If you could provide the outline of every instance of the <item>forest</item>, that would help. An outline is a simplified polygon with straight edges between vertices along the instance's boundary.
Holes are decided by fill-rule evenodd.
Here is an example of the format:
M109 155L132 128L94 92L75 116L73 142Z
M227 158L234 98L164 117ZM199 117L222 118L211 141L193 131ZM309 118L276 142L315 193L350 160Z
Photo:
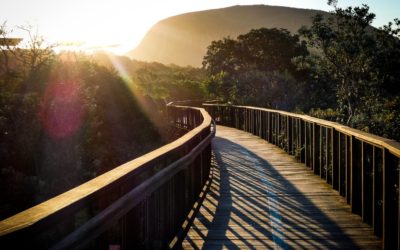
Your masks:
M227 37L214 41L209 45L201 68L166 65L155 62L143 62L104 52L89 54L65 51L56 53L53 46L47 44L41 36L28 29L30 40L24 49L15 45L19 42L8 38L9 31L5 22L0 28L0 197L0 219L4 218L58 194L162 145L171 140L165 115L165 105L170 101L193 100L215 100L224 103L265 107L310 115L344 124L371 133L400 141L400 20L396 19L383 27L375 28L371 26L375 16L366 5L344 9L337 7L335 1L328 1L335 9L330 16L314 15L311 26L302 28L294 34L285 29L267 28L254 29L235 38Z
M41 37L33 32L27 48L20 49L6 40L7 28L4 24L1 30L2 39L0 69L0 166L0 217L4 218L72 188L119 165L161 146L170 140L167 135L166 123L154 116L150 119L141 105L144 101L149 109L155 104L132 93L130 88L119 75L117 71L102 66L88 55L72 52L55 53L52 47L47 45Z

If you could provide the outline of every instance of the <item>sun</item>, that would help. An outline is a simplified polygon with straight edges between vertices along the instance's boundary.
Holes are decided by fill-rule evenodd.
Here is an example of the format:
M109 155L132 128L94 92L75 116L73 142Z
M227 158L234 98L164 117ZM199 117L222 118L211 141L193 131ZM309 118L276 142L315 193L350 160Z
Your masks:
M154 6L142 1L125 1L117 0L112 4L107 3L100 1L81 1L71 0L56 5L50 2L48 3L47 10L43 15L34 17L33 24L39 27L39 32L44 35L45 39L54 44L59 44L59 50L65 49L85 51L100 50L98 49L111 51L117 54L122 54L131 50L139 44L146 33L156 22L168 16L166 11L154 9Z
M127 52L139 44L142 38L149 27L145 26L131 26L130 28L129 35L127 35L128 31L124 28L122 28L117 25L95 25L87 24L85 25L79 25L72 27L69 29L65 29L61 32L54 32L51 35L51 39L54 44L57 44L58 49L82 51L88 52L98 50L103 50L110 51L117 54L122 54Z

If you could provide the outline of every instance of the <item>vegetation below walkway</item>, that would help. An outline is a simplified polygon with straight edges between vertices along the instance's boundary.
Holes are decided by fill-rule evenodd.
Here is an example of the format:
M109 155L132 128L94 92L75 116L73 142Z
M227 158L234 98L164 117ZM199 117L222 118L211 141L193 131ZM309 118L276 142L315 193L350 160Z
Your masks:
M74 187L119 165L156 148L165 143L169 139L162 136L166 126L156 114L150 119L140 105L144 98L134 95L118 73L96 63L88 56L72 53L55 54L51 46L46 46L40 36L35 36L29 47L24 49L14 47L3 43L0 58L0 169L0 218L6 217ZM4 25L1 34L6 34ZM145 105L152 106L149 100ZM150 121L159 121L155 125Z

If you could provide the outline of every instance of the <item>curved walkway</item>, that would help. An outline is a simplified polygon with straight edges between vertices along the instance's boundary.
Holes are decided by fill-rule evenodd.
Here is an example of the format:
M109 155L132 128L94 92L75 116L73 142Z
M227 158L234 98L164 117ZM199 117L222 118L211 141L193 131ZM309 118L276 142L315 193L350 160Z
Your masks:
M381 248L381 241L373 235L372 229L361 221L360 217L351 213L350 207L341 196L327 184L317 176L282 150L253 135L235 129L218 126L216 136L213 142L214 166L214 177L210 189L182 246L186 249L240 249L244 248L275 249L377 249Z

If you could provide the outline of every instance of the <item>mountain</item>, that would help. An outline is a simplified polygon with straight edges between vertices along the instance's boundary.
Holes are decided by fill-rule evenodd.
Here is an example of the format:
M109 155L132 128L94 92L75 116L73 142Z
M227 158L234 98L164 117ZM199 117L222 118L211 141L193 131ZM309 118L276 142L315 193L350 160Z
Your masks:
M202 11L183 14L165 19L154 25L145 36L139 45L127 54L131 58L144 61L154 61L166 64L176 64L182 66L200 66L207 49L213 40L219 40L228 36L235 39L238 35L247 33L252 29L264 27L269 28L285 28L292 32L296 32L302 25L311 25L311 17L318 13L328 14L325 12L314 10L262 5L255 5L251 6L235 6L226 8Z

